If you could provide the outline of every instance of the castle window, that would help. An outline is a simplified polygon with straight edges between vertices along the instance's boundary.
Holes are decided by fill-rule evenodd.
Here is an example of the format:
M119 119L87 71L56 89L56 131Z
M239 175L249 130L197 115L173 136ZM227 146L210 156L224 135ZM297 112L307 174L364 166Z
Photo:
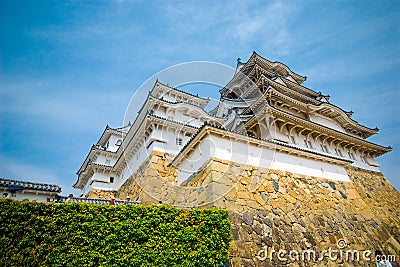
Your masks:
M122 142L122 140L116 140L118 141L114 144L117 146L121 146Z
M112 183L114 183L114 177L110 177L110 178L109 182Z
M304 142L307 148L313 149L313 147L311 141L307 140L304 140Z
M182 138L176 138L176 144L180 146L182 145Z

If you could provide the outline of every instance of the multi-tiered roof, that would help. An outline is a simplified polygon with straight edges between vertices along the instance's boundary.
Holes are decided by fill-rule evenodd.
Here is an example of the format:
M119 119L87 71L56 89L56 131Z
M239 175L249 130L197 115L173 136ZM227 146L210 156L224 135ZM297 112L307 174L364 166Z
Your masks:
M209 103L209 99L193 95L161 83L157 81L149 93L134 122L124 127L113 129L107 126L97 144L93 145L87 157L78 172L78 180L74 186L78 188L83 188L96 181L97 177L103 177L100 173L119 177L120 186L127 178L124 173L130 174L137 169L126 171L145 159L139 157L141 150L147 153L155 147L169 153L172 167L179 167L208 135L212 135L250 143L256 146L304 158L340 165L352 164L356 161L362 161L361 166L376 168L380 165L373 159L392 150L386 147L367 141L367 138L378 132L378 128L370 128L362 125L351 118L353 112L344 110L329 102L329 96L312 90L302 85L307 78L296 73L280 62L271 62L254 52L246 63L238 62L236 73L229 83L220 90L221 96L218 106L208 113L203 109ZM344 156L344 151L349 154Z
M273 120L268 122L268 126L274 125L278 130L287 127L290 133L296 132L304 135L322 139L330 144L337 145L358 150L375 157L391 151L391 147L383 147L364 140L379 131L377 128L370 128L362 125L351 118L353 111L345 111L329 102L329 96L314 91L302 85L306 78L292 71L285 65L279 62L271 62L254 52L247 63L238 65L239 71L235 76L221 91L221 102L219 110L224 106L224 102L228 102L232 106L239 102L247 103L239 108L234 108L235 116L231 116L231 121L227 128L241 132L248 132L258 125L266 111L272 114ZM340 125L336 129L311 120L309 116L319 116L330 120Z

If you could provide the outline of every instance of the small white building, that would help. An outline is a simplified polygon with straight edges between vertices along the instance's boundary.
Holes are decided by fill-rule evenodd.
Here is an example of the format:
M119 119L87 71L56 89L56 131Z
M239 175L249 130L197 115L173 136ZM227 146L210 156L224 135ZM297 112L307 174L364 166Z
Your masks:
M9 198L17 200L25 200L43 202L47 202L53 200L61 191L61 187L57 185L53 184L49 184L32 182L15 180L3 178L0 178L0 192L3 198Z
M352 119L353 111L346 111L329 102L329 96L312 90L302 85L307 78L297 74L280 62L272 62L254 53L246 63L238 62L236 73L229 83L220 90L221 95L219 104L210 112L203 110L210 100L165 85L157 81L139 112L133 124L114 129L107 126L97 143L93 145L88 155L77 173L78 179L74 187L81 189L81 196L87 196L94 189L104 191L117 191L153 152L163 153L170 162L170 166L178 169L177 184L181 184L199 171L212 158L260 167L286 171L311 176L344 181L350 181L345 168L349 165L372 171L379 171L379 165L375 158L390 151L391 148L372 143L366 139L379 132L377 128L370 128L362 125Z

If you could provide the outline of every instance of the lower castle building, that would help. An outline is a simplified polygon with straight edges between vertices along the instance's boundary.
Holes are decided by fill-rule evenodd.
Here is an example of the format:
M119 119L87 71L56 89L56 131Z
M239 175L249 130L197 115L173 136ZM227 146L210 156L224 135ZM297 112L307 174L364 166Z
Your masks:
M279 263L294 266L318 265L323 266L367 266L375 260L359 256L358 261L342 257L333 261L323 257L321 262L310 259L303 261L293 258L279 259L270 255L271 250L304 251L312 249L318 253L330 248L336 249L339 242L345 242L345 248L362 252L379 250L387 254L400 256L400 194L382 175L376 158L392 150L391 148L370 142L367 138L378 133L378 129L362 125L352 119L353 111L346 111L329 102L329 96L312 90L302 85L306 78L294 72L284 64L267 60L254 52L246 64L238 61L236 73L226 86L220 90L221 97L218 105L208 113L205 109L210 100L174 88L157 81L152 89L133 123L117 128L106 127L98 142L93 146L77 173L78 179L74 187L81 189L81 197L124 198L129 195L131 199L147 204L162 202L180 207L221 207L229 210L234 240L231 245L230 262L231 266L275 266Z
M47 202L54 201L58 196L61 192L61 187L57 185L53 184L40 183L34 182L17 180L4 178L0 178L0 193L3 199L8 198L15 200L25 201L23 200L42 202Z

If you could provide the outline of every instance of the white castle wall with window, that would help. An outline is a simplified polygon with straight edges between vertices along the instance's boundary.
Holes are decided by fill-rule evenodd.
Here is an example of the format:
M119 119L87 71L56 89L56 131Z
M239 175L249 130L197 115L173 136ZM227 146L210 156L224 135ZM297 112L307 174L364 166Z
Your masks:
M181 183L200 169L206 161L212 158L218 158L238 163L281 170L290 170L299 174L345 181L349 180L344 167L348 165L379 172L379 165L374 158L390 151L391 148L378 145L365 140L372 135L378 133L378 128L369 128L358 123L351 118L353 111L345 111L329 102L330 97L302 86L307 77L297 74L280 62L272 62L254 53L246 63L238 62L236 74L226 86L220 90L221 96L219 104L208 113L203 108L209 103L209 99L187 93L163 84L157 81L152 89L133 123L114 129L107 126L97 143L93 145L87 157L78 171L78 178L74 187L82 189L81 196L87 196L92 189L116 192L154 151L165 153L170 161L175 162L180 169L177 183ZM195 138L205 122L218 127L224 132L219 135L208 135L199 140ZM185 152L185 148L189 141L192 147L190 152ZM240 134L240 138L226 139L229 135Z
M254 53L246 63L238 62L236 73L229 83L220 90L221 96L218 105L208 113L203 109L210 100L180 91L157 81L132 124L113 129L107 126L97 143L93 146L77 173L78 177L75 187L81 189L81 196L126 198L127 194L133 199L145 204L156 204L161 199L166 204L184 207L217 207L227 209L232 226L231 232L234 239L230 245L230 266L274 266L282 264L276 261L261 262L254 256L264 247L280 246L301 250L311 248L317 251L323 251L342 239L348 241L350 248L377 249L397 256L400 251L400 245L397 238L400 234L400 214L397 208L400 204L400 195L382 175L375 158L392 150L386 147L368 141L368 137L378 133L378 129L364 126L351 119L353 111L345 111L329 102L330 97L301 85L307 78L295 73L282 63L270 61ZM367 266L370 262L351 262L351 266ZM337 266L336 262L323 262L323 266ZM290 266L302 266L297 262L293 261Z

